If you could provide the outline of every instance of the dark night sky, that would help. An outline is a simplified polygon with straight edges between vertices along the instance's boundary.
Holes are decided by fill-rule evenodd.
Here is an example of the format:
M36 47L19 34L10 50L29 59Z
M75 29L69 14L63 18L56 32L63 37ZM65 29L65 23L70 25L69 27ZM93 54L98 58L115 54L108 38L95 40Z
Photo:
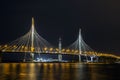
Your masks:
M78 35L78 31L80 27L82 30L82 35L85 42L92 48L97 51L103 52L107 52L120 54L120 5L120 1L118 0L67 0L39 0L32 0L34 1L28 0L1 0L0 3L0 20L1 18L0 25L1 29L0 30L0 43L3 44L10 42L14 40L28 32L31 26L31 17L33 16L35 19L35 25L37 30L39 34L53 45L57 45L58 41L58 39L61 35L62 38L63 46L67 46L74 42Z

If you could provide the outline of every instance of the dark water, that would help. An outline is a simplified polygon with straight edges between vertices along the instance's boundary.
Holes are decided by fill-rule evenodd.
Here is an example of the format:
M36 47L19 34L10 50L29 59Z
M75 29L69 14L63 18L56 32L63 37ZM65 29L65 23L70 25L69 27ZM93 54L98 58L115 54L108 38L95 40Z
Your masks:
M73 63L0 63L0 80L120 80L120 65L116 64L112 65L114 64L89 64Z

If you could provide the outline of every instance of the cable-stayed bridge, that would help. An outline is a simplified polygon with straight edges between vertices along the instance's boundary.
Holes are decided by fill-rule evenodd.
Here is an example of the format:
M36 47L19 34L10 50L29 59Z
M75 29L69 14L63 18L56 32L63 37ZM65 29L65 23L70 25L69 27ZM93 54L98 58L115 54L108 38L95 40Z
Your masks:
M72 44L66 48L62 48L62 44L61 39L60 37L58 47L56 47L52 46L49 42L39 35L36 30L34 25L35 21L34 23L34 18L32 18L32 22L31 29L23 36L22 36L19 38L15 40L10 43L3 45L0 46L0 51L3 53L8 52L12 53L10 52L16 53L14 52L19 52L24 53L25 57L26 57L26 53L28 54L28 52L31 57L31 61L34 61L35 59L35 53L39 54L39 58L40 56L39 60L41 58L40 55L40 54L45 53L49 53L50 55L50 53L54 54L58 54L58 61L62 61L62 55L64 54L68 54L77 55L79 59L80 63L82 60L82 56L86 57L86 62L87 60L88 55L90 57L90 61L94 62L93 61L93 59L103 55L104 56L110 56L118 58L117 56L108 54L100 54L96 52L87 45L82 38L81 31L81 29L79 29L79 32L77 40ZM25 58L24 57L24 61L26 61L26 58ZM97 59L96 60L97 62Z

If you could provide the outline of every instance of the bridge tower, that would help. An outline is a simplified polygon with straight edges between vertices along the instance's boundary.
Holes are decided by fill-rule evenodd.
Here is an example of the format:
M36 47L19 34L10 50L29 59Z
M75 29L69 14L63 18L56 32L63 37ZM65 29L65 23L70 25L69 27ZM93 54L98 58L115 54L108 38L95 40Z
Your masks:
M35 29L34 22L34 18L32 16L32 20L31 33L31 54L30 52L31 57L31 61L35 60L34 59L34 52L33 54L34 50L34 35Z
M82 46L81 43L82 38L81 35L81 29L79 29L79 34L78 39L79 37L78 41L79 51L79 62L81 62L81 53L82 55L81 46Z
M62 53L61 55L62 51L62 45L61 38L59 38L59 44L58 45L59 49L58 60L61 61L62 61Z

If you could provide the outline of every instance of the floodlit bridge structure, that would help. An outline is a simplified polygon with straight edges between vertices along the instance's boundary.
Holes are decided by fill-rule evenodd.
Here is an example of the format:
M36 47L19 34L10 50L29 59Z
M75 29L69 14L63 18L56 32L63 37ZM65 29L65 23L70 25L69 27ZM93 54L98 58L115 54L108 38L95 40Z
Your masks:
M38 61L42 61L42 57L40 56L42 53L57 54L58 58L57 60L60 61L62 61L62 58L63 54L77 55L79 59L80 63L82 60L81 56L85 56L86 58L86 62L87 60L87 56L91 57L90 58L90 62L91 60L93 63L93 58L97 58L99 56L109 56L117 58L119 57L114 55L109 54L105 54L99 53L96 52L87 45L82 38L81 33L81 29L79 30L79 34L77 39L73 44L66 48L62 48L62 45L61 38L59 39L59 43L57 48L53 46L46 40L39 35L36 30L34 24L34 18L32 18L32 24L31 28L28 33L27 33L23 36L10 43L3 45L0 46L0 51L3 53L10 52L12 55L12 53L16 53L19 52L24 53L24 57L23 61L26 61L26 54L30 53L29 54L31 58L31 61L35 61L35 53L39 54L39 56ZM97 62L97 59L96 60Z

